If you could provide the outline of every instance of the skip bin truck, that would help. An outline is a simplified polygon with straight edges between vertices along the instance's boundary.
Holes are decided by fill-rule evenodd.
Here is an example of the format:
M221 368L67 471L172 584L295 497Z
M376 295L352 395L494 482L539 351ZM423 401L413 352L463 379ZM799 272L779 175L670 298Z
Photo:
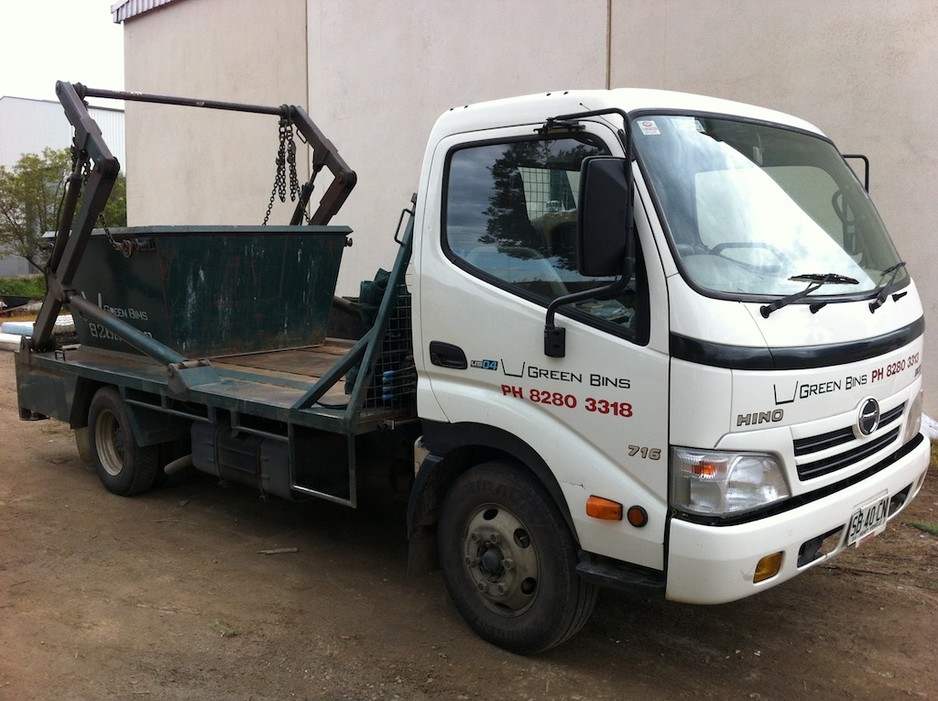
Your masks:
M355 183L355 175L302 108L256 106L108 91L59 82L57 91L75 131L75 163L46 275L49 291L32 334L15 354L20 415L68 421L106 488L122 496L141 492L184 465L288 499L318 498L355 507L364 473L411 461L415 468L408 506L409 567L420 572L439 566L455 607L477 635L512 652L533 653L559 645L585 625L601 586L654 593L674 601L708 604L732 601L772 587L878 534L915 497L925 479L930 445L921 432L924 313L918 294L861 181L829 139L809 123L770 110L694 95L631 89L541 94L455 108L441 116L430 134L416 196L397 224L398 255L370 305L333 297L337 272L350 229L329 224ZM310 216L312 181L296 188L296 208L289 226L93 228L119 168L84 106L88 96L243 111L280 118L281 164L294 158L293 128L309 143L313 178L326 168L334 178ZM326 331L331 308L367 307L371 318L357 338L340 340ZM56 314L66 304L76 318L77 343L61 344L50 333Z

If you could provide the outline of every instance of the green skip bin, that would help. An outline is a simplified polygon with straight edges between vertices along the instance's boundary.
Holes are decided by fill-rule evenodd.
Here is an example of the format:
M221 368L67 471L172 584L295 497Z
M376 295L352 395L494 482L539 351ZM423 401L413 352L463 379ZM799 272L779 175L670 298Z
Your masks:
M342 255L350 229L343 226L162 226L112 229L109 237L102 229L93 232L72 286L88 300L186 357L195 358L316 345L323 342ZM111 330L75 315L77 339L84 345L113 350L134 351Z

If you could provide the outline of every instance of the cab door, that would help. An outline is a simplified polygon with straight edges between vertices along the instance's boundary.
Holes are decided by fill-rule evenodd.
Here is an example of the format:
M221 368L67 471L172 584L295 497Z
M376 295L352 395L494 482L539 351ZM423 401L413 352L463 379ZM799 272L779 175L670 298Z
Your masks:
M662 570L667 493L668 398L667 309L665 283L643 200L635 196L636 270L625 291L612 298L595 298L559 308L555 322L566 329L565 357L548 357L544 351L545 312L550 301L562 295L608 285L610 278L587 278L577 273L576 228L580 167L584 157L623 154L616 133L602 123L583 122L581 130L542 134L533 125L446 138L437 145L430 168L410 279L414 297L415 358L420 376L417 407L424 421L447 427L452 437L464 428L467 444L484 428L532 451L546 464L561 489L582 549ZM643 509L649 518L642 528L593 518L586 515L586 501L592 494Z

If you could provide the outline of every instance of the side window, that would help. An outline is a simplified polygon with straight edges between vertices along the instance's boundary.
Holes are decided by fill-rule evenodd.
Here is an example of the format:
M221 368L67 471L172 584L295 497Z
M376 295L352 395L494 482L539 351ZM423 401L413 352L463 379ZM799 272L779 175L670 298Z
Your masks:
M583 158L607 153L603 144L584 135L546 139L528 139L460 148L449 154L445 189L446 195L443 234L443 248L456 265L492 283L544 306L556 297L606 285L613 279L583 277L577 272L576 229L580 168ZM589 300L561 308L559 312L606 325L614 324L617 332L641 342L647 335L647 296L642 265L635 266L641 272L626 291L615 298Z

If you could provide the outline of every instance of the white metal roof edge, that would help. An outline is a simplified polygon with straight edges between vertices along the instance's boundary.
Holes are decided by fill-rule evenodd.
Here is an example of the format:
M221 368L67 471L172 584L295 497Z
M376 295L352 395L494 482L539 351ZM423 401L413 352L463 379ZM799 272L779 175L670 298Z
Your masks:
M122 0L111 5L110 10L112 17L114 23L120 23L150 11L177 1L178 0Z

